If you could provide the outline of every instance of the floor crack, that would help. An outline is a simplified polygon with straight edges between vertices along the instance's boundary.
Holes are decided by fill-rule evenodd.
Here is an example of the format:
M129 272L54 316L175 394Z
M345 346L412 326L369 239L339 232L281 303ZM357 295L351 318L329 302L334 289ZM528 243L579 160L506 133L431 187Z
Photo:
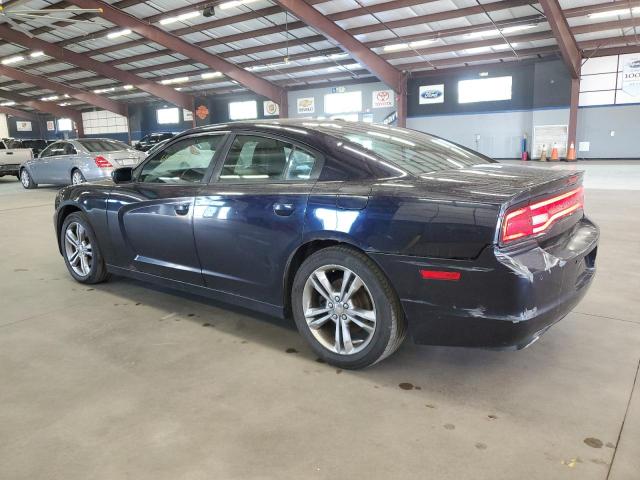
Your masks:
M606 480L609 480L610 475L613 467L616 456L617 451L620 444L622 434L627 417L630 407L632 399L636 386L640 369L640 360L639 358L637 368L635 374L633 383L631 391L625 411L619 432L615 446L614 452L610 463L606 478Z

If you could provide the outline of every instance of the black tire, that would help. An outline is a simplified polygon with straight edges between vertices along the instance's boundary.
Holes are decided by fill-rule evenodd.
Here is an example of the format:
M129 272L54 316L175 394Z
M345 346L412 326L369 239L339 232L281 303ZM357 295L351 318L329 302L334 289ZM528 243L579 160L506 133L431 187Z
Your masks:
M313 254L304 261L296 273L291 291L292 311L298 330L318 356L328 363L343 369L359 369L375 364L390 355L398 349L406 335L406 323L398 297L386 276L374 262L362 252L346 246L337 246L323 249ZM311 331L304 314L303 293L307 280L319 267L335 265L348 269L361 278L375 303L376 326L368 342L360 352L349 354L341 354L330 350L321 344ZM326 322L330 328L336 328Z
M38 185L33 181L33 179L25 167L20 170L19 181L20 179L21 183L25 189L33 189L37 188Z
M71 172L70 180L72 185L86 182L86 180L83 174L78 168L74 168ZM75 175L78 174L80 181L79 183L74 183L74 175Z
M66 266L72 277L77 281L84 284L96 284L108 280L109 276L95 233L85 214L81 212L75 212L68 215L63 222L60 233L60 248ZM69 225L74 224L80 224L84 229L92 249L92 258L90 268L88 274L82 275L75 271L70 262L66 252L65 237Z

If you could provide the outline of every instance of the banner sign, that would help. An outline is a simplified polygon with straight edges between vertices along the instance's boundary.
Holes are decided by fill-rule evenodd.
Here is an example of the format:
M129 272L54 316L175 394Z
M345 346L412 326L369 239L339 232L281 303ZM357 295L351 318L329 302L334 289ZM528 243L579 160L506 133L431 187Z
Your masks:
M193 121L193 113L191 110L183 109L183 121Z
M622 83L622 90L626 93L632 96L640 96L640 55L625 58L623 66Z
M386 108L394 106L394 90L381 90L377 91L372 91L372 108Z
M279 115L279 105L276 103L272 101L268 100L269 101L264 101L263 106L264 112L264 116L274 116Z
M306 97L304 98L297 98L297 113L315 113L315 97Z
M16 123L16 127L17 131L30 132L32 131L32 123L29 121L17 121Z
M51 120L46 122L47 130L50 131L54 131L55 129L55 125L54 121Z
M435 104L444 102L444 84L437 84L435 85L428 85L419 87L419 104Z

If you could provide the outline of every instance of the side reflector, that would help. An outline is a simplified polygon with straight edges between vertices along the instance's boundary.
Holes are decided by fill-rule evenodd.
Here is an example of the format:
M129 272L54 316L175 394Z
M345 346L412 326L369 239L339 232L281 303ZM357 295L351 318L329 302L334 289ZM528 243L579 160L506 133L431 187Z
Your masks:
M458 281L461 277L461 272L443 271L429 270L421 269L420 272L422 278L428 280Z

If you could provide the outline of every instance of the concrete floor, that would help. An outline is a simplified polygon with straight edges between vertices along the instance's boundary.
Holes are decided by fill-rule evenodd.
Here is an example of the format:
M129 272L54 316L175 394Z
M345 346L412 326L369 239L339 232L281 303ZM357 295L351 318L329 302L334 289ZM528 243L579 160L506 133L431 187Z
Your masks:
M606 190L597 170L588 172L587 211L602 229L597 278L585 301L531 348L517 353L448 348L416 347L407 341L396 355L363 372L340 371L318 362L289 323L119 278L90 289L71 280L56 249L51 219L55 189L23 190L15 179L0 178L0 290L3 300L0 315L0 479L23 479L243 479L290 478L581 479L637 480L640 476L640 380L636 383L640 358L640 194L628 173L620 173L615 190ZM618 170L610 163L606 175ZM637 178L640 163L632 168Z

